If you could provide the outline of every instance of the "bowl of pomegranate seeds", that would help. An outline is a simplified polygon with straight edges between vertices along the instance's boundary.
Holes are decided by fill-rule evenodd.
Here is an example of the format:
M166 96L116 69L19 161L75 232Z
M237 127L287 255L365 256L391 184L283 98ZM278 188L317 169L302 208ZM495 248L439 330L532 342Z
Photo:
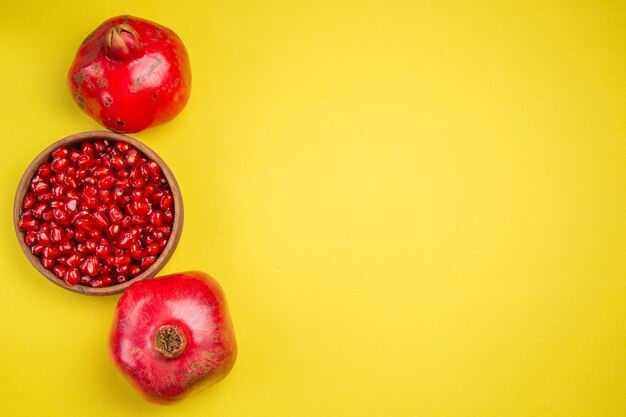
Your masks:
M91 131L72 135L54 143L37 156L27 169L18 187L14 207L15 228L21 248L35 268L49 280L66 289L88 295L105 295L123 292L132 282L155 276L171 257L180 238L183 222L183 205L180 190L172 172L161 158L143 143L124 135L106 131Z

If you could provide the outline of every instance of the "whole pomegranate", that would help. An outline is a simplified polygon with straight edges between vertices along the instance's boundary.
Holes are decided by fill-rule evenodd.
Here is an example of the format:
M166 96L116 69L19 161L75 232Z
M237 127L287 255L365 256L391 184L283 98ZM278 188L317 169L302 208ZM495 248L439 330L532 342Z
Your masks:
M132 133L170 121L182 111L190 96L191 76L188 54L181 40L172 30L150 21L130 16L121 16L107 20L87 36L79 48L68 74L68 85L75 103L86 113L105 127L116 132Z
M234 332L224 294L218 283L210 276L202 272L185 272L136 282L128 288L118 302L109 341L110 351L113 361L125 376L143 395L147 400L158 403L170 403L181 399L190 393L220 380L229 373L235 362L237 349Z

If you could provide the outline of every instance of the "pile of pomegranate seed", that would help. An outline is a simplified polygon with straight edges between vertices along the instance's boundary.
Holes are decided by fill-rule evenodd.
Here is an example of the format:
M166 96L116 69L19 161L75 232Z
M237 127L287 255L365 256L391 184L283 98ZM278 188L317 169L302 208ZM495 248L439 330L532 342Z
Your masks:
M40 259L42 265L68 284L96 287L104 287L125 282L140 274L153 264L163 250L171 234L174 217L173 194L158 164L126 141L86 140L74 147L61 147L53 152L50 159L42 164L30 183L30 187L24 198L19 222L25 241L32 253Z

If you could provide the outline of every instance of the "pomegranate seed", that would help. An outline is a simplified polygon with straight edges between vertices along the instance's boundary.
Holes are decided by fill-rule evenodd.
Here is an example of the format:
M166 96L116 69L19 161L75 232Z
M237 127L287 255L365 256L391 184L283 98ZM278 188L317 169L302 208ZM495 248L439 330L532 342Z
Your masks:
M77 177L86 176L87 172L86 169L90 167L90 166L94 164L95 160L91 155L86 154L82 154L77 160L77 164L79 168L76 173ZM81 171L81 168L85 169L83 170L85 171Z
M60 147L52 153L52 157L55 158L63 158L67 157L69 153L68 149L64 147Z
M154 256L145 256L141 261L141 266L144 270L151 266L156 260L156 257Z
M166 210L164 213L164 222L167 224L172 224L174 220L174 213L170 210Z
M119 247L123 248L127 248L131 245L134 240L134 236L129 232L124 232L120 237L117 242Z
M46 257L42 258L41 257L41 262L45 269L51 270L54 267L55 263L54 259L44 258Z
M99 212L96 212L91 214L91 218L94 225L98 228L103 230L108 228L109 227L109 223L107 218L103 213Z
M110 238L114 238L120 235L121 231L121 228L119 224L115 224L108 228L107 230L107 234Z
M61 254L59 248L55 246L46 246L43 250L42 255L43 253L43 257L51 259L55 259Z
M154 210L150 215L150 223L156 227L160 227L163 225L164 219L164 213L158 210Z
M125 194L125 195L122 196L119 201L119 205L124 206L130 203L131 201L130 196Z
M84 244L85 247L87 251L88 251L91 253L95 253L96 248L98 245L96 240L92 239L88 239Z
M88 232L89 237L94 240L100 240L102 237L102 231L99 229L93 229Z
M103 278L102 279L102 284L104 287L109 286L113 284L113 278L108 276Z
M70 217L68 213L65 211L61 209L57 209L55 210L54 211L54 217L59 224L65 226L69 225L70 221Z
M38 256L42 254L43 250L45 247L44 245L37 243L31 247L31 253L36 256Z
M83 197L82 201L80 205L80 208L84 210L88 210L96 208L98 204L98 201L96 197L87 196L83 195Z
M77 179L82 180L84 180L88 175L87 167L79 167L76 171L76 175Z
M88 155L93 156L94 152L93 144L87 141L83 141L85 142L82 142L82 151L83 153Z
M57 197L64 197L66 193L67 190L66 189L63 185L56 185L56 186L52 188L52 191L56 198Z
M69 151L69 160L75 163L77 161L81 154L78 150L73 149Z
M127 152L126 161L126 165L128 166L132 166L136 164L138 160L139 154L137 150L136 149L132 149Z
M113 191L113 201L115 202L119 202L122 197L123 197L125 193L124 189L120 188L115 188Z
M110 253L110 249L108 245L100 245L96 247L95 252L96 256L99 258L103 259L108 257Z
M143 194L145 197L149 197L150 196L156 191L157 187L158 186L151 184L147 184L143 189Z
M115 148L121 152L123 153L127 153L131 148L131 145L126 142L120 141L119 141L115 143Z
M41 231L37 233L37 242L45 246L49 245L51 242L51 240L47 232Z
M82 275L79 282L82 285L87 286L91 286L92 280L92 278L87 275Z
M107 146L107 144L102 140L97 140L93 142L93 145L95 150L95 154L99 156L106 150Z
M73 228L65 228L64 231L64 240L69 240L73 238L75 234L75 232Z
M50 188L48 183L42 181L38 182L32 183L31 188L35 195L39 196L49 190Z
M46 203L51 201L55 198L52 192L48 191L49 192L45 192L38 196L38 201Z
M130 255L119 255L121 256L116 256L114 259L114 265L117 266L126 265L130 263L131 261L132 260Z
M36 199L36 198L32 193L27 193L24 198L22 206L23 210L28 210L32 208L35 204L37 200Z
M59 158L61 159L54 159L51 165L52 172L53 171L58 173L66 170L69 164L68 160L64 158Z
M131 200L133 201L137 201L143 198L144 197L144 193L141 191L143 190L135 189L131 192Z
M118 275L116 278L116 282L119 284L126 282L129 279L124 275Z
M85 216L81 216L73 222L74 225L79 228L85 231L88 231L94 228L94 226L93 222L89 218Z
M74 268L77 268L80 264L82 259L79 253L75 252L66 258L66 262L67 266Z
M61 208L64 206L64 202L61 200L54 200L49 203L49 207L52 209L56 209Z
M72 189L70 191L69 189L66 195L69 201L71 199L79 200L80 198L80 197L76 190Z
M67 176L64 181L66 185L73 188L77 188L78 187L78 183L77 179L73 176ZM69 168L68 169L69 171Z
M91 172L94 177L99 178L109 174L111 171L108 167L100 165L101 166L96 166L92 168Z
M145 215L149 214L151 210L151 206L147 199L144 198L144 199L132 202L131 206L130 208L133 213L139 215Z
M129 254L130 252L131 257L138 260L142 258L144 253L143 249L140 244L139 242L133 242L129 249Z
M131 264L129 269L128 274L129 275L132 277L136 277L137 275L141 274L142 270L143 270L141 266L136 264Z
M75 213L77 210L78 199L70 199L65 205L66 210L71 213Z
M107 174L100 179L98 183L99 187L103 189L109 189L113 187L116 183L116 179L111 174Z
M39 224L37 220L32 218L26 219L22 217L19 221L18 224L19 228L23 231L33 231L38 229Z
M29 246L30 247L34 245L37 241L37 232L33 231L28 231L25 236L25 241L28 247Z
M115 186L116 188L120 188L123 190L129 190L131 187L129 179L122 179L116 181Z
M48 208L47 204L44 203L40 203L36 205L32 211L34 217L40 219L42 218L44 211L46 211Z
M162 190L157 190L156 192L152 194L149 198L150 203L154 205L159 205L162 199L164 194Z
M123 158L117 155L111 157L110 162L112 167L117 170L123 170L125 166L125 162Z
M160 176L161 175L161 171L159 166L158 165L155 161L150 161L146 163L152 175L156 176Z
M173 199L171 195L165 194L161 200L160 205L163 210L165 210L169 209L172 205L173 203Z
M80 229L76 229L74 232L74 239L79 242L83 242L86 238L86 233L84 230Z
M58 278L63 279L66 273L66 269L64 267L57 265L55 266L54 266L52 270L53 272Z
M63 239L63 229L59 227L53 227L50 233L50 238L52 241L57 243L62 241Z
M69 285L76 285L79 283L81 276L79 270L74 267L67 270L64 278L65 282Z
M38 175L43 179L47 179L48 178L52 175L52 171L49 163L43 163L40 167L38 171Z
M111 206L108 213L110 218L111 222L115 224L119 223L123 220L124 216L120 209L116 206Z
M71 242L69 241L63 241L59 246L59 250L60 250L62 254L69 254L73 252L74 248Z
M117 267L117 270L118 274L123 275L129 275L130 269L130 264L125 264Z
M129 216L125 216L120 224L120 225L122 228L123 229L128 229L131 225L131 217Z
M54 219L54 211L50 210L49 210L47 211L46 211L42 214L41 219L47 222L48 222Z
M146 183L145 179L141 178L139 178L132 180L131 183L132 186L137 189L140 189L144 187Z
M134 215L131 218L132 225L139 226L146 224L147 220L147 218L146 216Z
M39 230L43 232L49 232L50 228L50 226L48 222L44 221L40 224Z
M112 201L112 196L111 191L107 189L104 189L99 191L99 198L100 202L106 204L110 204Z
M80 264L79 268L81 272L90 276L96 276L100 269L100 262L97 257L93 256L89 256Z

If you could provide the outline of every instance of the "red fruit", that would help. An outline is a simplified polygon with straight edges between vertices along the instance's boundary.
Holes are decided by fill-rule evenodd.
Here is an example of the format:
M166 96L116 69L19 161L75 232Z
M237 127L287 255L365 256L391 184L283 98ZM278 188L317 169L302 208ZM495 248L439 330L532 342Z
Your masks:
M126 378L147 400L158 403L171 403L182 399L191 393L219 381L229 373L236 361L237 347L233 328L224 294L218 283L207 274L200 272L189 272L140 281L133 284L124 292L117 305L109 340L109 347L112 360Z
M149 268L156 260L156 257L154 256L147 256L141 259L141 266L144 270Z
M96 276L100 269L100 262L97 257L93 256L89 256L81 263L79 268L81 272L90 276Z
M79 283L81 276L79 270L75 268L71 268L66 271L66 274L64 278L66 283L69 285L76 285Z
M28 246L31 247L37 242L37 232L33 231L28 231L25 235L25 241Z
M91 215L92 219L92 221L96 227L103 230L109 227L109 222L107 218L103 213L99 212L96 212Z
M68 75L68 85L75 102L84 112L110 130L128 133L138 131L167 122L177 116L186 104L190 95L191 75L187 52L180 38L170 29L146 20L129 16L121 16L107 20L92 32L79 48Z
M18 225L22 231L32 231L37 230L39 225L38 221L31 216L31 217L22 217L19 221Z
M24 198L22 206L23 210L28 210L32 208L35 204L37 200L35 196L31 193L27 193Z

